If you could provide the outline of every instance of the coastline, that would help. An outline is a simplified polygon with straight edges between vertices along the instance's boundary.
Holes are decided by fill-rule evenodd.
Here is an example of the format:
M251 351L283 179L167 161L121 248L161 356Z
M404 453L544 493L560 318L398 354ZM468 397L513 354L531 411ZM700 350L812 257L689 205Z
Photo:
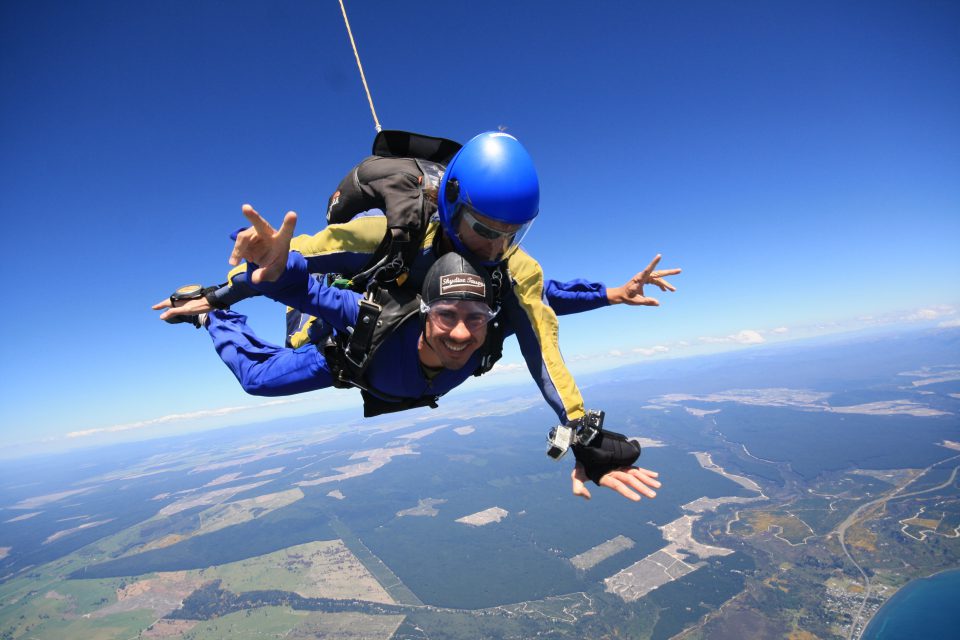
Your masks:
M886 610L888 610L886 615L889 615L888 607L893 603L896 598L911 588L918 588L918 583L931 580L948 573L956 573L960 581L960 566L944 568L926 576L913 578L901 587L896 590L877 610L871 617L864 622L863 631L859 637L865 640L882 640L882 637L876 637L883 630L871 629L871 625ZM872 634L867 636L868 632Z

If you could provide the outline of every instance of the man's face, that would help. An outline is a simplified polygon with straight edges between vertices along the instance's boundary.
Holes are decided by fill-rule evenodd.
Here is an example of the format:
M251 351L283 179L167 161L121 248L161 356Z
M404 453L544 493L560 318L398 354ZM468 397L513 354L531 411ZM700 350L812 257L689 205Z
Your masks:
M476 256L486 262L495 262L501 260L512 242L515 234L521 229L523 225L510 224L489 218L469 209L465 209L458 214L457 234L464 246Z
M465 301L441 301L430 304L423 340L427 345L421 347L420 353L423 364L430 367L457 370L464 366L476 350L483 345L487 334L487 323L492 315L488 306L484 303Z

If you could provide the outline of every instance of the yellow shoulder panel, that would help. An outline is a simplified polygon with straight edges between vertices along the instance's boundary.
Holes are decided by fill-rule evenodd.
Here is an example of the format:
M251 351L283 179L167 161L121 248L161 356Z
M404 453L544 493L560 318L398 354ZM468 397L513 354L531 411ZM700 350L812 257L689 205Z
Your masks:
M424 239L420 247L426 248L432 246L436 235L440 228L440 223L436 220L428 221L425 231Z
M305 257L319 256L334 253L372 253L381 242L386 232L386 218L382 216L368 216L355 219L343 224L331 224L317 234L295 236L291 242L291 249L298 251Z
M369 216L354 219L346 223L329 225L319 233L311 235L303 234L292 238L290 248L299 252L306 258L337 253L373 253L382 240L386 232L386 218L382 216ZM238 273L246 273L247 265L245 262L230 270L227 277L230 283Z

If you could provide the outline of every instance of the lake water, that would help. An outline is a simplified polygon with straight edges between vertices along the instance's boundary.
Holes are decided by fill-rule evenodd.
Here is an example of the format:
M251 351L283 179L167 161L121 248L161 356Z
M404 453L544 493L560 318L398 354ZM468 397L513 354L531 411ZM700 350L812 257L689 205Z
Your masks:
M862 640L892 640L925 638L936 639L960 638L960 569L953 569L931 577L910 582L890 599L873 618L862 636Z

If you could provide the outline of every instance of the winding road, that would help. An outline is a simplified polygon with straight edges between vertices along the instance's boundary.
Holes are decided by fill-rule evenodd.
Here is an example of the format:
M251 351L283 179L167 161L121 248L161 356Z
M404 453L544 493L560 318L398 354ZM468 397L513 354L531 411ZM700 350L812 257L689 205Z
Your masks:
M890 500L914 496L939 490L950 486L956 479L960 466L954 467L949 479L940 485L919 491L901 494L904 489L921 478L932 469L937 466L959 458L960 456L953 456L930 465L915 477L895 489L889 494L860 506L837 527L834 532L838 535L839 542L848 560L853 564L863 577L865 587L863 600L851 624L847 640L854 640L858 621L861 617L871 594L871 586L869 578L863 568L855 561L845 543L845 534L848 528L857 522L861 513L867 511L873 506L886 503Z

